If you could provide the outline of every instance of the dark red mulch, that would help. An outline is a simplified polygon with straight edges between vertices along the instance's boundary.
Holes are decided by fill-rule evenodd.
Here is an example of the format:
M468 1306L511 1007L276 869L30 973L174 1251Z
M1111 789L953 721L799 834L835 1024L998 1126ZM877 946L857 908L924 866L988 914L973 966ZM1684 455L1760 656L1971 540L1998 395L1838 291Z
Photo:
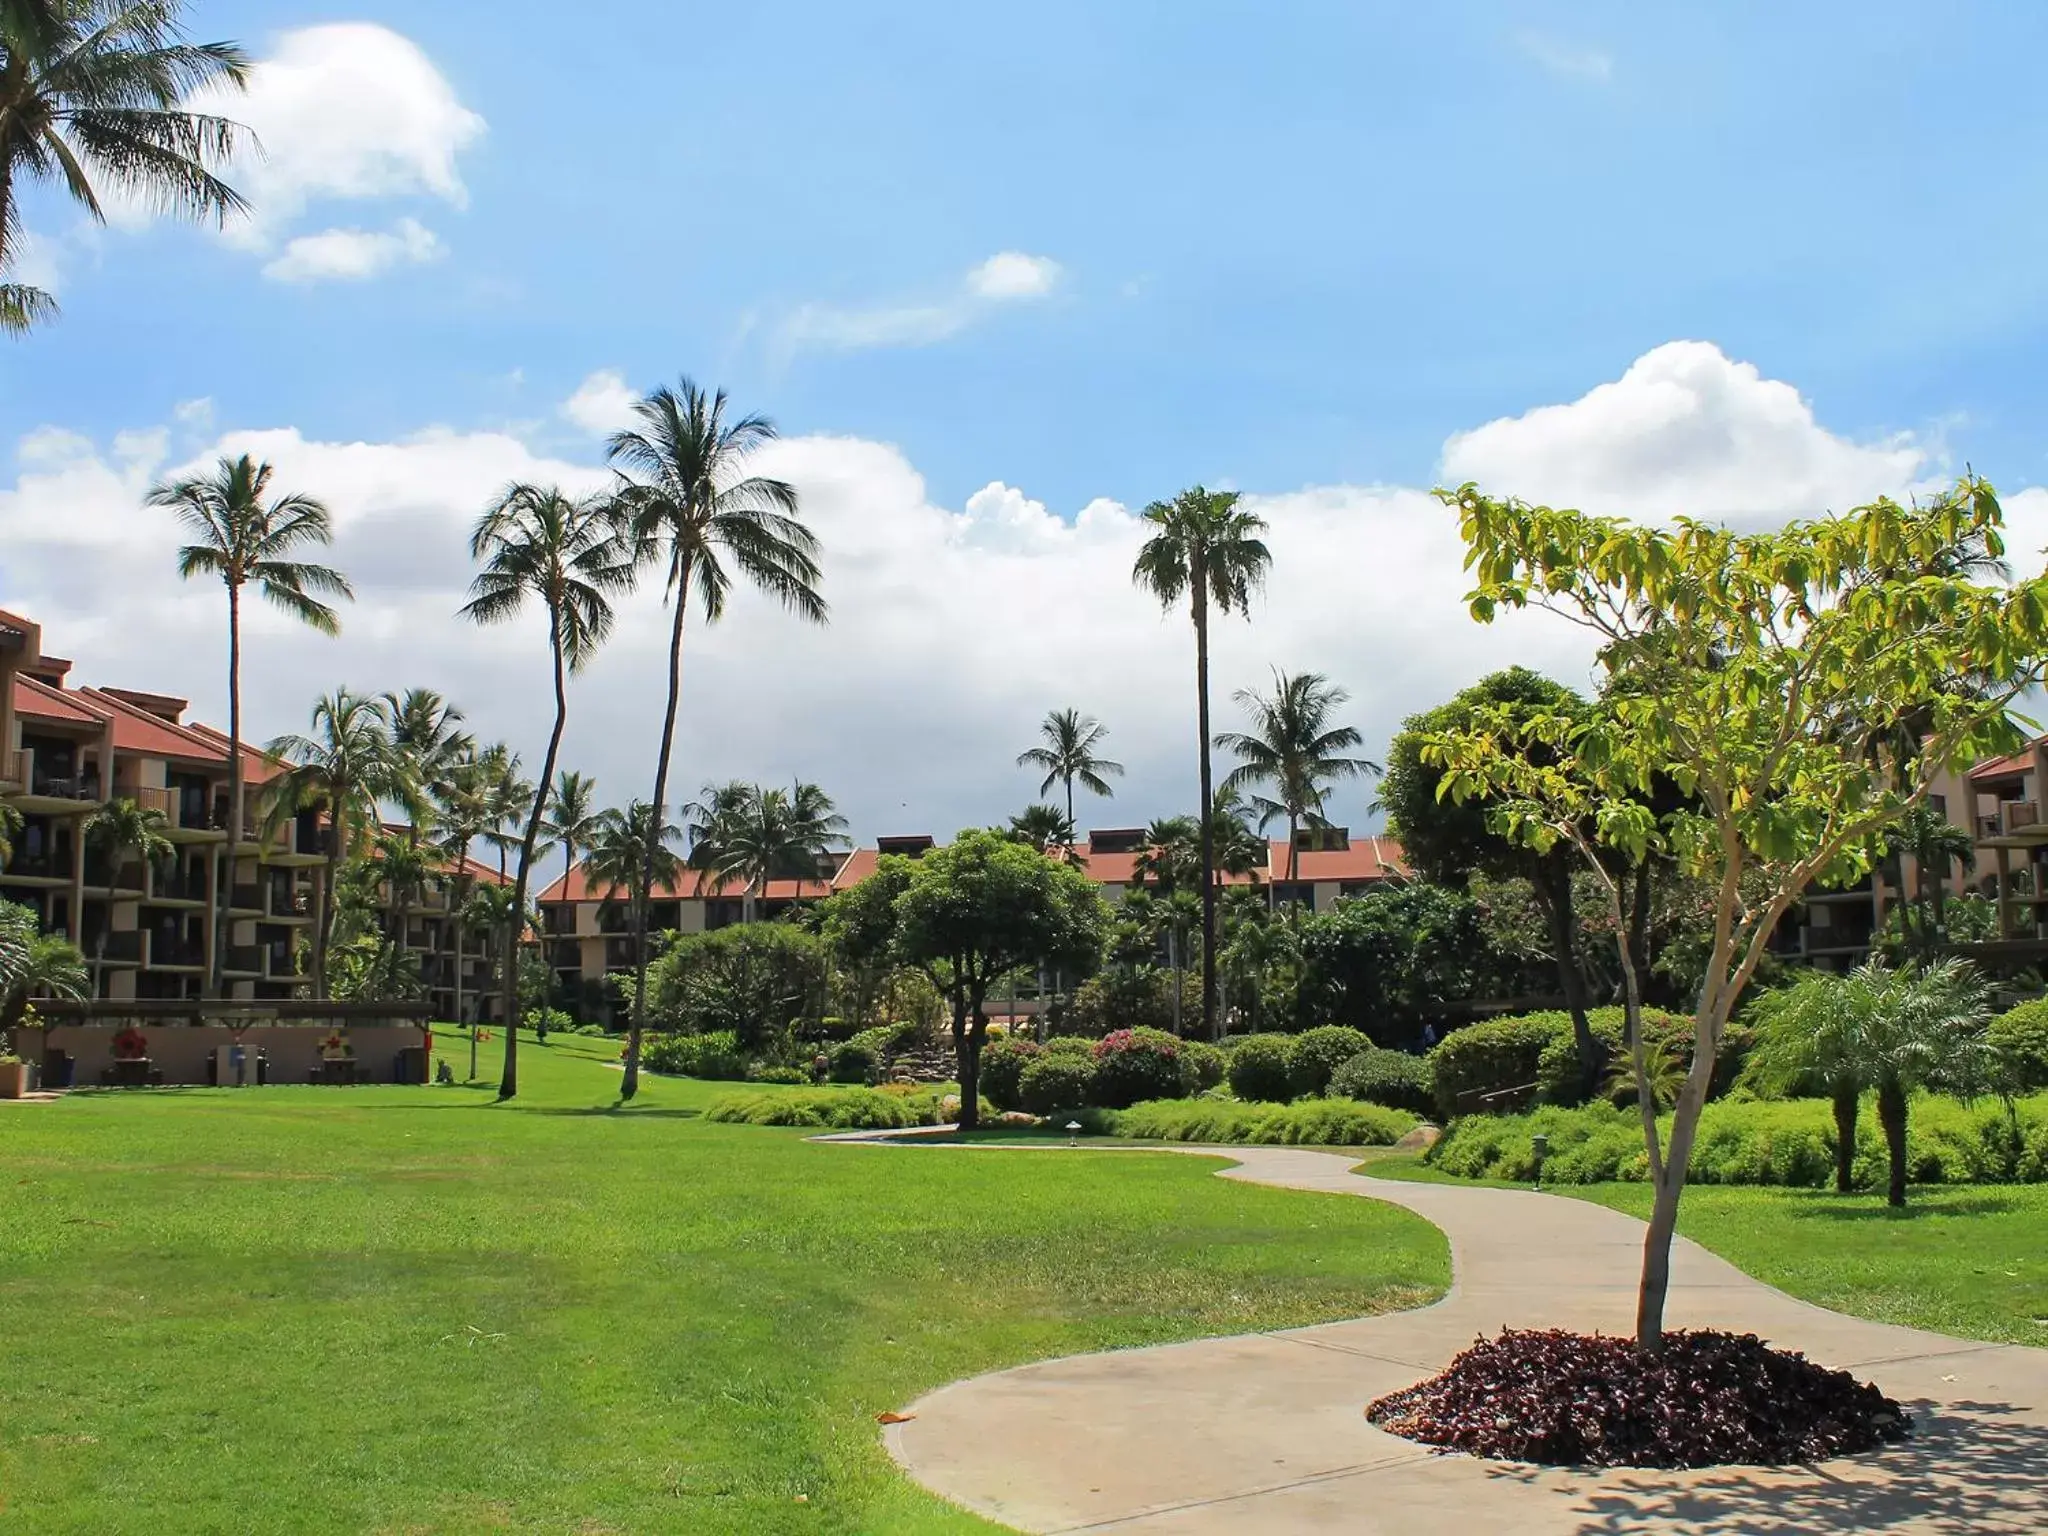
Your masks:
M1756 1336L1706 1331L1666 1333L1662 1355L1643 1355L1631 1339L1557 1331L1506 1331L1494 1339L1479 1338L1438 1376L1370 1404L1366 1417L1383 1430L1435 1446L1487 1457L1551 1465L1673 1468L1804 1463L1862 1451L1906 1438L1912 1421L1896 1401L1845 1372L1826 1369L1793 1352L1772 1349Z

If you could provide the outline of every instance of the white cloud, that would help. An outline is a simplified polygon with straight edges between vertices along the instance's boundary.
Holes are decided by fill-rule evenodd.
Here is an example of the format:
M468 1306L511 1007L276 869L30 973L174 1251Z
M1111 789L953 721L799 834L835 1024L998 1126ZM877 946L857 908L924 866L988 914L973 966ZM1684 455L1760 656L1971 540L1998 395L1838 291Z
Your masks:
M1602 83L1611 80L1614 62L1611 55L1601 50L1570 44L1538 32L1524 30L1515 35L1517 48L1548 72L1558 76Z
M598 370L586 376L576 389L559 407L561 415L589 434L606 436L634 424L633 407L639 397L616 370Z
M62 267L57 243L25 230L15 232L10 241L9 260L4 276L5 281L41 289L54 295L62 285Z
M859 834L952 830L1014 812L1036 787L1013 763L1047 709L1076 705L1108 722L1113 753L1130 767L1116 802L1085 804L1084 823L1131 825L1193 801L1190 626L1134 590L1128 573L1143 532L1131 509L1100 499L1067 516L1008 483L992 482L955 507L940 505L900 450L868 440L812 436L778 442L756 464L795 483L823 547L832 624L813 629L745 591L716 629L691 619L674 784L679 799L713 777L815 778L840 799ZM548 711L537 625L476 633L453 619L470 572L463 543L478 510L509 479L556 480L575 490L603 484L601 469L542 456L511 434L434 430L397 442L326 442L279 429L225 432L196 459L246 451L275 461L280 484L321 494L336 514L338 562L363 594L333 643L256 609L245 676L253 734L299 727L316 689L436 686L464 704L479 731L537 752ZM1404 716L1513 661L1583 684L1591 657L1577 629L1537 613L1479 627L1465 616L1462 552L1452 517L1421 489L1333 486L1247 497L1271 525L1272 581L1250 620L1221 621L1213 631L1217 725L1229 728L1231 689L1267 683L1269 666L1321 669L1353 691L1348 714L1376 756ZM1499 489L1546 496L1578 486L1637 511L1736 500L1752 511L1800 495L1799 512L1911 483L1924 467L1912 444L1862 445L1827 432L1793 391L1712 351L1662 348L1583 400L1462 433L1444 454ZM105 446L52 426L21 440L15 484L0 483L0 585L85 678L184 694L218 719L223 667L219 588L176 580L169 519L139 505L148 482L173 468L147 431ZM567 757L614 801L649 790L665 659L666 614L652 588L628 599L612 643L574 687ZM2013 548L2025 564L2048 538L2048 492L2012 494ZM1371 789L1346 790L1339 819L1363 824Z
M782 350L791 351L808 346L839 350L926 345L949 339L1004 305L1035 301L1049 296L1064 275L1060 264L1050 258L1012 251L997 253L965 273L954 291L936 299L863 306L847 306L818 303L802 305L784 319L779 334Z
M408 216L386 231L336 228L289 239L280 255L263 266L264 277L288 283L308 283L326 280L362 281L395 267L438 260L444 250L435 233Z

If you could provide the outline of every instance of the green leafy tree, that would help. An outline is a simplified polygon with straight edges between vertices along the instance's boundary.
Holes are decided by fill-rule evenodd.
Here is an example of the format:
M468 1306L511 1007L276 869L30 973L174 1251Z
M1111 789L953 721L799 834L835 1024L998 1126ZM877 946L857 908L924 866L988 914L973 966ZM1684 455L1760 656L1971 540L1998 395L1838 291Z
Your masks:
M1057 964L1079 974L1094 965L1108 916L1099 892L1082 872L991 831L972 829L914 861L892 855L881 860L874 875L830 899L827 918L842 945L855 954L887 953L923 971L948 1002L961 1083L961 1127L970 1130L978 1124L979 1060L989 1025L985 1007L988 991L1012 970Z
M1069 828L1075 824L1074 786L1077 781L1100 797L1113 797L1114 791L1107 779L1124 775L1123 766L1096 753L1107 737L1107 729L1094 718L1071 708L1049 713L1039 728L1043 744L1028 749L1017 757L1017 766L1043 770L1044 777L1037 792L1043 797L1057 782L1065 786L1065 818Z
M1363 738L1355 728L1334 723L1333 716L1350 695L1320 673L1287 674L1276 670L1271 697L1246 688L1232 696L1251 718L1251 731L1218 734L1214 746L1233 753L1241 760L1222 783L1226 794L1264 787L1271 793L1249 795L1248 809L1257 814L1260 833L1276 818L1286 821L1289 848L1286 878L1291 882L1299 879L1298 832L1304 822L1313 827L1328 825L1324 813L1329 791L1336 783L1381 771L1370 759L1344 755L1362 746Z
M14 839L20 835L24 824L21 814L11 803L0 801L0 869L4 869L13 856L14 848Z
M788 923L742 924L714 932L679 936L653 965L650 974L650 1027L696 1034L730 1030L746 1054L786 1060L800 1036L815 1033L830 985L829 950L825 939Z
M332 523L326 507L310 496L272 492L273 466L246 456L220 459L212 475L157 484L148 494L149 505L170 509L192 541L179 549L178 568L181 578L212 577L222 582L228 598L229 775L228 876L219 891L214 951L209 960L208 992L218 994L229 926L229 901L238 862L244 819L244 768L241 741L241 604L244 587L253 587L267 603L323 635L338 635L340 624L335 608L320 598L352 599L353 591L340 571L296 558L302 550L332 543ZM158 10L146 3L122 9Z
M525 816L513 886L513 907L521 913L526 910L533 863L568 714L567 677L587 665L605 641L615 620L610 598L631 588L635 566L618 517L609 503L594 498L576 499L554 487L517 484L507 489L481 516L470 538L471 555L480 565L461 615L479 626L504 623L536 604L547 621L554 713L535 794ZM516 923L508 935L502 970L505 1052L498 1098L509 1099L517 1094L518 977L517 948L521 935Z
M1134 564L1134 581L1169 610L1186 599L1196 639L1196 688L1200 807L1212 807L1215 799L1210 759L1209 624L1212 609L1217 614L1248 613L1250 595L1262 586L1270 566L1270 553L1260 536L1267 530L1262 519L1240 508L1236 492L1211 492L1199 486L1183 491L1171 501L1147 505L1142 518L1151 531ZM1202 1017L1205 1034L1216 1035L1216 867L1213 816L1200 824L1202 931Z
M251 65L245 51L229 42L194 44L187 41L177 0L17 0L0 6L0 274L15 263L25 233L20 210L23 185L54 181L96 222L105 222L102 190L114 190L172 214L221 223L245 206L240 195L216 174L252 136L227 118L190 110L188 103L201 92L244 89ZM0 331L22 334L57 311L50 293L23 283L0 282Z
M635 405L636 424L611 438L607 456L625 481L615 498L639 561L663 567L665 596L673 605L664 716L651 803L664 807L680 692L682 647L687 612L694 599L709 625L722 617L736 578L754 586L809 622L825 623L828 607L817 590L821 575L816 538L801 520L798 493L788 482L747 473L747 462L777 437L769 419L752 415L730 419L725 392L707 393L685 377L675 388L659 387ZM644 1013L648 951L643 909L635 930L634 1019ZM637 1058L629 1051L623 1091L629 1099L638 1088Z
M112 928L115 897L120 869L131 855L146 866L174 853L175 846L167 835L168 820L160 810L142 808L133 798L121 797L99 805L86 820L81 831L87 847L99 855L106 868L105 916L98 933L92 967L94 990L103 993L106 939Z
M1605 888L1617 937L1653 1198L1637 1317L1638 1346L1661 1349L1671 1243L1699 1123L1729 1021L1784 914L1816 880L1842 881L1868 869L1885 831L1925 798L1940 771L2019 748L2026 737L2009 712L2019 694L2040 681L2048 647L2048 578L1984 585L1958 574L1894 577L1974 538L1993 559L2002 555L2002 513L1990 484L1968 475L1952 489L1910 508L1885 498L1851 512L1750 534L1691 519L1654 527L1490 497L1471 486L1440 494L1457 512L1476 584L1469 603L1479 621L1530 603L1560 611L1599 636L1610 708L1589 719L1564 712L1490 715L1423 744L1453 799L1492 798L1493 827L1539 848L1570 842ZM1666 1138L1659 1135L1621 888L1607 856L1636 860L1663 851L1717 892L1694 1018L1692 1055ZM1903 758L1876 748L1910 719L1921 730L1919 755ZM1670 810L1653 809L1653 791L1668 780L1686 797ZM1982 688L1951 689L1958 676L1994 680Z
M65 938L41 933L33 909L0 899L0 1037L5 1037L22 1024L31 1001L40 997L80 1000L90 995L93 981L78 950Z
M600 814L583 866L592 885L606 891L605 901L616 901L623 891L629 904L630 922L636 938L636 955L643 950L652 891L675 888L682 878L683 862L676 849L682 833L660 808L636 800L624 809L610 808ZM636 984L628 1025L628 1037L623 1059L622 1097L630 1101L637 1089L646 1006L645 987ZM643 979L636 964L636 983Z

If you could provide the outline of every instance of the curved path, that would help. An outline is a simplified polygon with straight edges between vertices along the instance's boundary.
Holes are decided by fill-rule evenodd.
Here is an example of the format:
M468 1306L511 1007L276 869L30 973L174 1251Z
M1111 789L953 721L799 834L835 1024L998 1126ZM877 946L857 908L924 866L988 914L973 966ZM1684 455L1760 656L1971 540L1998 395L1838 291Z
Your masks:
M1136 1536L1467 1536L1671 1532L1804 1536L1815 1532L2036 1533L2048 1531L2048 1351L1976 1342L1848 1318L1785 1296L1685 1240L1676 1247L1668 1326L1747 1330L1878 1383L1914 1413L1917 1433L1905 1445L1812 1468L1578 1473L1437 1454L1372 1427L1362 1415L1368 1401L1431 1375L1477 1335L1516 1325L1630 1331L1643 1226L1635 1219L1583 1201L1520 1191L1364 1179L1345 1155L1291 1148L1189 1149L1236 1160L1221 1176L1281 1187L1372 1196L1413 1210L1446 1231L1453 1251L1454 1285L1445 1299L1427 1308L1337 1324L1055 1360L951 1384L908 1406L909 1420L887 1430L888 1449L917 1482L968 1508L1026 1533Z

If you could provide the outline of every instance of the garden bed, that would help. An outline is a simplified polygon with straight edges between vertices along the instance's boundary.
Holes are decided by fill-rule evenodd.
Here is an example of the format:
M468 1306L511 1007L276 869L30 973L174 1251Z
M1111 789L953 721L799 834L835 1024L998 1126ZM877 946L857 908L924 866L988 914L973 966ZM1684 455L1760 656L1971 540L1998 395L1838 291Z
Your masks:
M1510 1331L1476 1342L1436 1377L1371 1403L1367 1419L1390 1433L1448 1450L1505 1460L1560 1466L1685 1468L1807 1463L1878 1448L1907 1437L1912 1421L1899 1404L1874 1386L1748 1336L1709 1331L1667 1333L1661 1354L1647 1355L1631 1339L1557 1331Z

